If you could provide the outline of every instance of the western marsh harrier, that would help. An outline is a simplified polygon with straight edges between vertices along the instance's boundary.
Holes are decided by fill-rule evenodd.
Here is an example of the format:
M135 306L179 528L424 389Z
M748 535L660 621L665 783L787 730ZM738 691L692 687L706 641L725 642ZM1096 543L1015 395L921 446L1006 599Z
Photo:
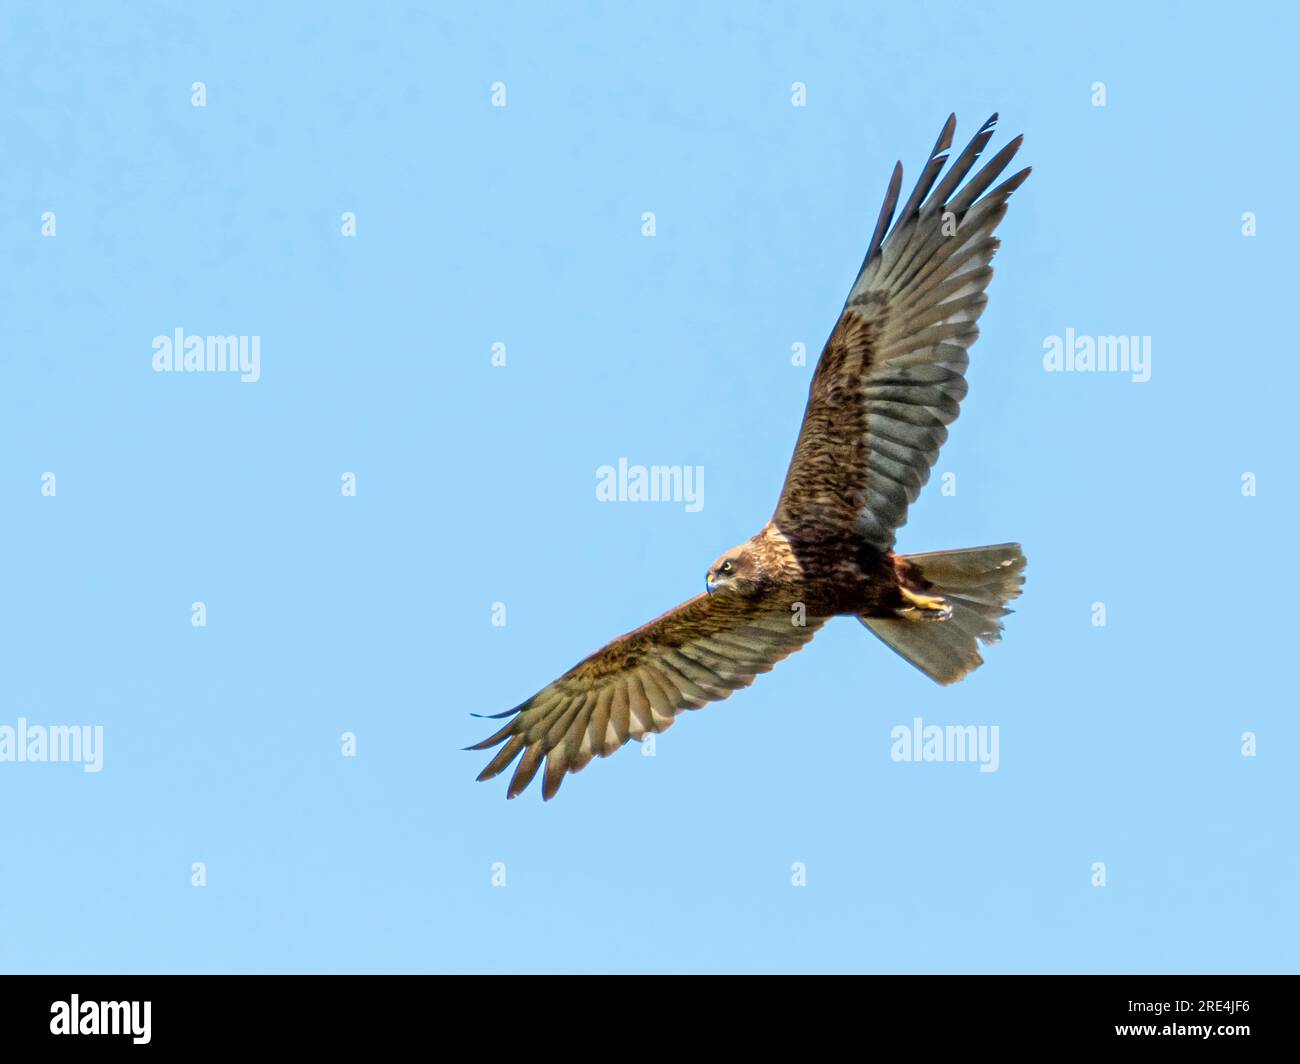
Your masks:
M995 114L942 175L957 122L950 115L913 191L894 221L903 172L896 164L864 261L813 375L806 412L775 514L757 535L717 558L706 574L707 591L604 647L504 716L512 719L473 750L505 744L477 778L492 779L519 758L507 791L512 799L531 782L545 758L543 798L553 798L565 776L645 735L665 731L681 711L725 698L807 643L829 618L852 615L894 650L941 685L956 682L983 662L977 645L999 639L1006 603L1020 594L1025 560L1017 543L904 556L894 552L895 534L927 479L967 390L964 376L999 242L993 235L1028 168L993 186L1022 144L1016 137L962 185L994 132Z

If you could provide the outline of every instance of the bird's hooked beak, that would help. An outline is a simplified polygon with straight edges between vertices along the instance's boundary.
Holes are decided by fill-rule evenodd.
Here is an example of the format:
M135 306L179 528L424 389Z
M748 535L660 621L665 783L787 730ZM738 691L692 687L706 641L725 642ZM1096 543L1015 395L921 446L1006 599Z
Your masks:
M714 588L713 575L711 571L706 574L706 593L711 594Z

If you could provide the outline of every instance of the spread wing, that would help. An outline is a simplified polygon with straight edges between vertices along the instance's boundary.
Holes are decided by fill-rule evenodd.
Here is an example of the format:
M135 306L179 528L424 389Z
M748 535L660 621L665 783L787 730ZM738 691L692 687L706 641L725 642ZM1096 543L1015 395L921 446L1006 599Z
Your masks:
M513 798L529 785L545 756L543 797L548 800L557 792L566 773L579 771L596 756L607 757L630 739L667 730L679 712L725 698L807 643L826 620L809 618L799 627L791 610L747 601L739 595L726 591L695 597L648 624L613 641L507 714L514 718L493 736L468 749L479 750L505 744L479 776L479 781L495 777L523 753L509 784L507 798Z
M1000 242L992 234L1006 213L1008 197L1029 175L1028 167L989 190L1020 147L1022 137L1011 141L959 190L993 133L997 115L990 118L936 186L952 142L956 116L949 117L916 186L890 230L903 172L897 164L864 262L815 371L804 421L774 519L782 530L843 534L850 529L881 551L892 549L896 531L928 477L967 388L964 374L993 271L989 264Z

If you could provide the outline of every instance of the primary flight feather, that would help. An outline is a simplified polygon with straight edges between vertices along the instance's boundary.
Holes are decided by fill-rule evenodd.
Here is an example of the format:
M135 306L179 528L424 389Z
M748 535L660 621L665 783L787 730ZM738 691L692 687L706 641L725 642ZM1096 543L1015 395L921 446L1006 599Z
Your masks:
M666 731L680 711L725 698L800 648L833 616L852 615L912 664L943 685L957 681L983 662L977 645L999 639L1007 602L1020 594L1025 560L1017 543L907 556L894 553L895 534L927 479L966 391L965 373L999 242L993 235L1011 195L1031 173L1026 167L995 185L1022 143L1018 136L967 179L994 132L995 113L943 174L957 121L950 115L912 193L895 219L903 168L896 165L863 263L814 372L803 423L774 516L758 534L716 559L706 575L706 592L602 648L503 717L512 719L472 750L502 746L478 778L491 779L518 760L506 793L512 799L528 786L544 763L543 798L552 798L566 775L648 733Z

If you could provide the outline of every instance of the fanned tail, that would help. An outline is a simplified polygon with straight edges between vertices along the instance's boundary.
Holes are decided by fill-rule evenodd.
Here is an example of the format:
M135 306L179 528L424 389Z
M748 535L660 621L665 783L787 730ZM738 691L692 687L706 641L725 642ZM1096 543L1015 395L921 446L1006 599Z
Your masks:
M1025 558L1018 544L998 545L902 556L903 560L918 569L925 582L931 585L920 599L928 608L909 610L909 615L895 618L860 616L863 624L900 655L940 684L947 685L959 680L983 663L978 644L990 645L1001 638L1003 617L1012 612L1004 605L1020 594L1024 579Z

